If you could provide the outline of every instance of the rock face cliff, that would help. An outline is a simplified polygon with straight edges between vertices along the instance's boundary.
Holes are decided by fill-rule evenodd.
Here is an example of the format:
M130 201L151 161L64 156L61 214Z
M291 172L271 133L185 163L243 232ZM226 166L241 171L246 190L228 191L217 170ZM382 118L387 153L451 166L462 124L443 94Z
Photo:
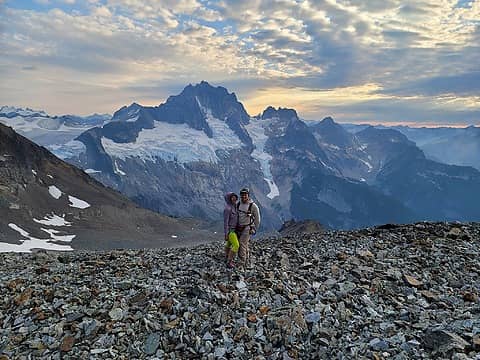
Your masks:
M15 132L10 128L0 124L0 251L29 251L35 248L56 250L87 249L111 249L121 247L135 248L189 245L214 239L216 235L211 231L202 230L199 221L175 219L140 208L125 196L104 186L81 170L57 158L46 149L35 144Z
M44 251L25 255L1 253L0 288L0 356L11 358L100 358L137 359L174 358L299 359L363 358L436 359L440 358L475 359L480 355L479 250L480 226L476 224L419 223L401 226L393 224L353 231L294 234L279 239L263 239L253 242L249 266L245 269L226 270L222 249L213 244L187 249L176 249L57 253Z

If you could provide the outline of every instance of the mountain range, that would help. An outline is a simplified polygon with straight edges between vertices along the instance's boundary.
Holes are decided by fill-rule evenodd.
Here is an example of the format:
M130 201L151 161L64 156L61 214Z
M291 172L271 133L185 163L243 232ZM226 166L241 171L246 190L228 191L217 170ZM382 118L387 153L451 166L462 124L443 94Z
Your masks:
M168 246L183 246L213 240L216 236L213 231L202 229L203 224L194 219L176 219L141 208L123 195L103 185L79 169L59 159L46 149L35 144L5 125L0 125L0 251L24 252L37 247L52 250L135 248L148 248Z
M471 166L480 171L480 158L478 155L480 152L480 127L470 126L462 128L448 127L441 127L431 128L423 127L417 128L405 126L393 126L389 128L399 131L416 144L424 153L426 157L432 160L452 165ZM355 133L371 125L342 124L343 127L350 132ZM388 128L379 124L376 128L383 129Z
M204 81L196 85L189 85L178 95L169 97L165 103L151 107L134 103L115 112L112 117L97 126L84 125L90 127L52 151L70 163L81 168L105 185L121 192L142 207L177 217L194 217L217 222L223 209L223 193L248 186L263 212L263 230L278 229L286 219L316 219L328 228L355 228L390 222L408 222L416 220L479 220L480 211L476 205L479 200L480 172L472 167L449 165L429 158L413 141L396 129L365 127L359 131L349 131L329 117L319 122L308 124L300 119L294 109L268 107L258 116L250 116L234 94L222 87L215 87Z
M58 156L62 158L70 157L84 150L83 143L73 140L87 129L97 126L101 126L111 119L111 115L105 114L95 114L84 117L73 115L50 116L46 112L36 110L19 108L8 106L0 106L0 122L15 129L15 131L39 145L44 146Z

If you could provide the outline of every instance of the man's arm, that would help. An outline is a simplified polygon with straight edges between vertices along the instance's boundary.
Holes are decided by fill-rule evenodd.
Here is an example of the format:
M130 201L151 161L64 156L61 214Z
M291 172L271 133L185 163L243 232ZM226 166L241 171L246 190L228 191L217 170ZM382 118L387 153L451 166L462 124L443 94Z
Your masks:
M261 220L259 208L254 202L252 205L252 212L254 216L254 224L256 229L258 229L260 225Z

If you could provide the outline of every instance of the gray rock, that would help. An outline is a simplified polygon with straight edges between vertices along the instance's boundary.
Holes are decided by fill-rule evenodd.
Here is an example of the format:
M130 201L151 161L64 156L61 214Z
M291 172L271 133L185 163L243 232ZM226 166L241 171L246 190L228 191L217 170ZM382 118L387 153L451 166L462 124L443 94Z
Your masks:
M373 338L369 343L369 345L373 350L378 351L384 351L388 349L389 347L389 346L388 342L378 338Z
M308 323L317 323L320 321L321 317L320 313L317 312L313 312L306 315L305 316L305 321Z
M226 353L226 349L223 347L217 347L214 354L216 358L222 358L224 357Z
M207 332L203 335L202 339L205 340L213 341L211 340L213 340L213 336L208 332Z
M470 344L459 336L451 332L438 328L433 329L428 329L425 334L423 340L425 347L433 350L440 353L445 353L453 349L463 350Z
M158 333L151 333L146 339L144 345L143 350L145 354L150 355L154 354L157 350L159 346L160 342L160 334Z

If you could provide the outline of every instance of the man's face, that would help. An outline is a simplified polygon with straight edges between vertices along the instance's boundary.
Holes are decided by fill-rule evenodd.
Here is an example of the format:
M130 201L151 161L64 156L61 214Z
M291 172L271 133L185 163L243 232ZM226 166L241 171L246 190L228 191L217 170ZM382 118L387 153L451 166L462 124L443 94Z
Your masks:
M245 203L249 201L249 194L247 193L241 193L240 196L242 202Z

